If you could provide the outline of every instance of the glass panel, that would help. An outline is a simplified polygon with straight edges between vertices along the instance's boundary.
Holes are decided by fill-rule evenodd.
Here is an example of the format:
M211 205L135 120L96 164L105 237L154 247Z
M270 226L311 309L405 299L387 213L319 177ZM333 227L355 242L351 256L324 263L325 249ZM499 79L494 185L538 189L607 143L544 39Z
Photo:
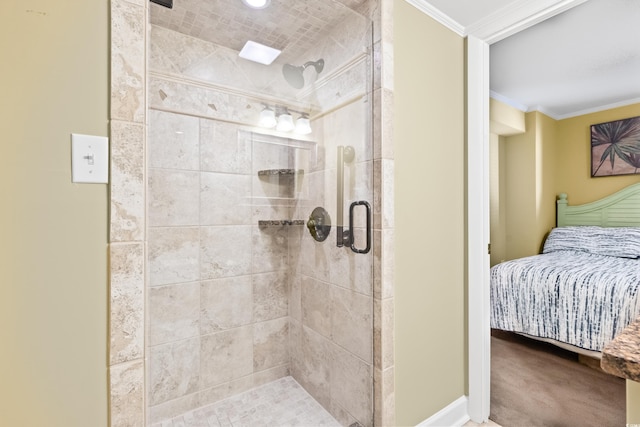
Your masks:
M337 225L353 233L354 247L363 248L367 243L367 211L360 205L353 210L353 222L349 224L349 206L357 201L373 202L371 21L338 1L273 1L265 9L251 10L240 0L195 0L175 2L173 10L151 5L151 29L149 62L148 199L148 420L152 426L173 418L217 417L219 421L292 424L301 407L271 408L280 418L252 409L249 401L261 393L306 396L318 411L298 423L326 425L373 425L373 255L353 252L348 244L338 248ZM315 241L307 226L312 210L322 206L332 220L329 239ZM353 159L343 164L344 222L336 225L339 146L353 148ZM282 51L271 64L252 62L242 50L248 40ZM235 397L241 400L240 410L232 408Z

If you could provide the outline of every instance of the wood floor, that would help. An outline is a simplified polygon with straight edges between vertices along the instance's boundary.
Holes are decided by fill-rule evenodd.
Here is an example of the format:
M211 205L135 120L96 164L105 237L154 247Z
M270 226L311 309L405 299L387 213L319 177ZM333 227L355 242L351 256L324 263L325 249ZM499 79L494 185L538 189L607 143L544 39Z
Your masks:
M597 361L591 367L579 362L576 354L551 345L501 331L492 331L491 406L490 419L505 427L519 426L568 427L605 427L624 426L626 422L625 397L625 380L606 374L597 367Z

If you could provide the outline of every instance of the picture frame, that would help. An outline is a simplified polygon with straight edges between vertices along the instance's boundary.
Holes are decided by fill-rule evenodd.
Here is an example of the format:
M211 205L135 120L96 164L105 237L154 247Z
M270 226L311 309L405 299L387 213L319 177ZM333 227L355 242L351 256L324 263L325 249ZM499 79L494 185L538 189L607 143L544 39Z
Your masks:
M640 116L596 124L590 126L591 150L591 177L599 177L625 175L640 174Z

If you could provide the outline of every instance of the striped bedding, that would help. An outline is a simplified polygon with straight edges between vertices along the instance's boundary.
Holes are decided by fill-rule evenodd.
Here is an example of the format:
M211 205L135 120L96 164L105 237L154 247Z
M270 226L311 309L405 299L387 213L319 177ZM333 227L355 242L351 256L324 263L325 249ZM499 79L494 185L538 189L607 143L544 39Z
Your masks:
M504 262L490 268L491 328L522 333L563 342L588 350L601 351L606 343L640 315L640 259L603 255L557 247L547 253Z

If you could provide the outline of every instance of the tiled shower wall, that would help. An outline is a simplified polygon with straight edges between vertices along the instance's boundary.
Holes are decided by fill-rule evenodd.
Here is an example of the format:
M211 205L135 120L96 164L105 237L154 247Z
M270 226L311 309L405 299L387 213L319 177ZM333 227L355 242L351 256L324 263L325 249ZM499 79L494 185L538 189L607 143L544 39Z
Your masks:
M112 0L112 113L111 132L112 150L111 195L111 349L110 353L111 425L144 425L145 394L151 400L154 392L144 390L144 274L146 268L149 272L149 297L170 298L172 285L193 284L189 279L159 274L164 267L158 262L158 270L153 274L151 246L166 238L171 246L171 236L162 236L162 231L190 228L185 225L154 225L149 213L149 237L145 236L145 156L146 92L147 86L152 104L162 101L164 115L179 110L177 106L187 106L188 114L202 120L215 119L220 112L242 115L247 113L247 100L224 94L216 94L199 85L192 85L185 91L185 82L179 79L147 77L145 69L147 24L147 0ZM391 139L392 73L391 0L382 0L380 4L372 0L359 7L375 21L375 67L373 136L375 141L372 166L375 184L374 207L374 272L373 289L374 345L372 353L375 403L367 401L333 405L338 418L345 423L363 407L375 405L375 425L393 425L393 300L392 263L393 220L392 216L393 158ZM346 287L316 278L317 274L331 276L331 269L359 270L349 260L341 267L334 249L317 251L317 246L296 251L306 244L301 226L289 229L292 252L328 265L329 272L322 269L304 274L299 259L291 258L291 290L289 304L293 342L308 342L308 352L315 345L326 345L326 335L343 332L314 321L314 306L302 311L302 299L315 300L303 296L302 289L308 289L307 296L320 294L351 307L367 296L367 290L355 290L347 295ZM291 371L300 371L299 380L318 390L318 399L326 401L326 390L336 391L334 402L353 393L346 383L322 383L321 375L332 372L346 375L370 357L361 351L365 346L350 343L346 349L338 343L330 354L345 353L355 363L330 366L326 360L292 358ZM177 331L163 331L161 319L153 332L150 324L149 339L156 339L158 349L176 342L187 342L192 326L186 325ZM156 167L149 163L149 183L157 170L169 175L181 169L163 164ZM220 316L230 322L246 322L247 315L224 313ZM345 308L348 318L331 317L332 321L346 324L356 318ZM233 228L237 225L197 225L201 228ZM201 309L198 326L208 323ZM204 281L221 283L227 278L212 278ZM148 240L149 262L145 259L145 244ZM200 169L197 174L204 175L217 172ZM200 252L201 248L187 245L185 249ZM207 99L208 103L196 105L195 99ZM232 122L243 122L243 117L233 117ZM304 380L305 373L319 373ZM301 327L306 315L308 328ZM199 291L202 299L204 286L200 284ZM198 216L203 198L200 194ZM223 285L216 290L228 292ZM202 274L201 259L197 270ZM318 364L319 371L309 370ZM160 232L152 238L155 229Z
M194 49L224 55L224 50L169 30L152 27L150 99L152 109L149 118L148 238L149 250L149 401L152 423L220 399L279 376L291 374L342 423L372 425L373 389L373 306L372 254L357 255L346 248L335 248L335 232L329 240L318 244L301 226L257 226L259 220L306 219L315 206L323 206L335 213L336 144L345 143L355 147L356 160L346 167L345 200L372 200L373 165L367 113L371 100L358 98L313 122L312 142L295 142L246 132L255 124L260 103L236 93L229 103L229 92L201 81L188 81L197 66L176 61L184 56L185 46L196 45ZM349 71L340 74L313 95L337 104L366 91L367 60L363 60ZM304 171L295 182L258 178L258 170L287 168ZM362 230L357 239L362 247L365 240ZM186 76L169 75L180 69ZM297 193L286 194L290 184ZM166 110L185 112L177 115ZM237 61L234 53L228 61Z
M373 424L373 254L356 254L346 247L339 248L336 244L336 230L334 226L326 241L319 243L311 239L305 229L301 235L291 235L292 271L290 309L291 369L293 377L333 415L345 426L357 421L366 426ZM336 210L336 163L337 145L351 145L355 152L355 160L345 165L345 222L347 218L349 201L372 199L372 147L366 130L368 103L358 100L314 122L314 127L321 136L325 167L313 172L309 178L309 198L299 203L296 212L298 217L306 218L315 206L324 206L332 215ZM356 244L364 248L366 239L363 227L357 227ZM363 209L355 214L360 221L365 217Z
M260 228L251 201L252 183L257 171L253 169L252 154L259 158L288 158L282 146L252 142L251 133L240 131L236 125L214 120L154 110L149 110L148 161L148 257L149 277L148 302L149 320L148 341L149 363L148 400L151 422L156 422L289 374L287 229L264 232Z

